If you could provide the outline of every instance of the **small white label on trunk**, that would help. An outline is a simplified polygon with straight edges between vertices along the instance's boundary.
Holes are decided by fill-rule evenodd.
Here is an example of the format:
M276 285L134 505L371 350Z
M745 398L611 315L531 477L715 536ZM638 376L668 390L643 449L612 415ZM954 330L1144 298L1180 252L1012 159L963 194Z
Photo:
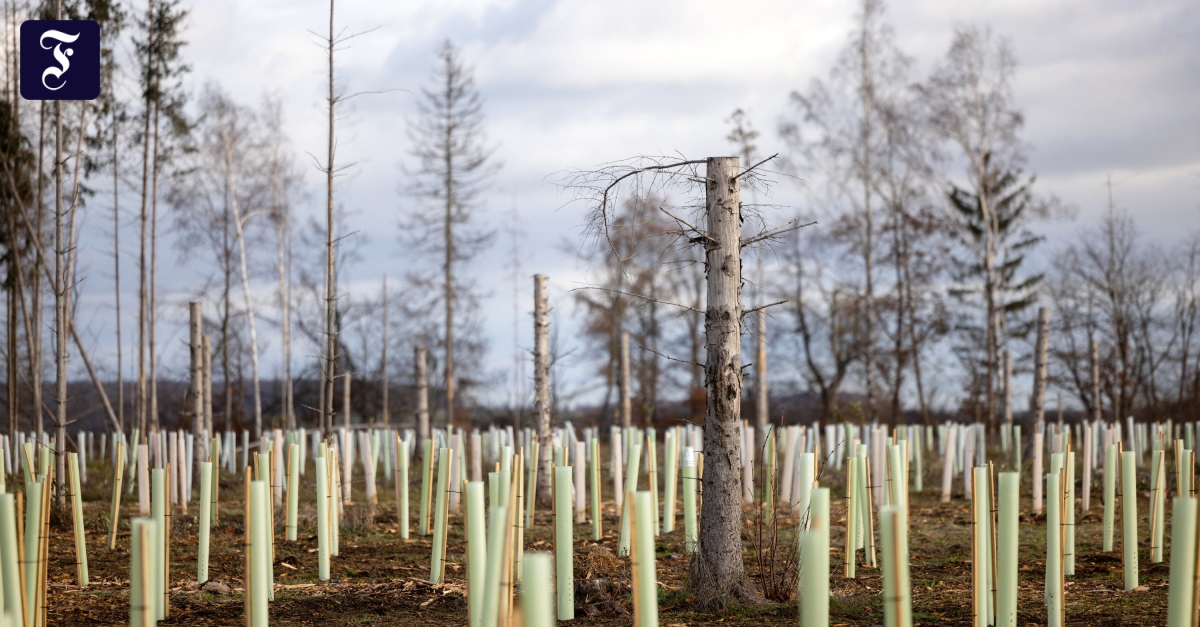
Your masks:
M688 467L692 467L696 466L696 455L693 449L689 448L685 448L684 452L683 461L683 466Z

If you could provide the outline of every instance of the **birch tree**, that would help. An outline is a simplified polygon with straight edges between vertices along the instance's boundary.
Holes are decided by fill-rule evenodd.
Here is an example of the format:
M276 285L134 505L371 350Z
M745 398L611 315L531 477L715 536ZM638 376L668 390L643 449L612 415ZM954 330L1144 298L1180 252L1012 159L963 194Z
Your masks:
M287 142L281 103L277 97L266 97L262 104L262 117L265 128L268 154L267 165L270 190L269 216L274 227L276 243L276 267L278 279L278 302L281 336L281 370L280 393L285 427L293 431L296 427L292 365L291 300L291 276L293 209L291 204L299 186L300 174L296 165L290 154Z

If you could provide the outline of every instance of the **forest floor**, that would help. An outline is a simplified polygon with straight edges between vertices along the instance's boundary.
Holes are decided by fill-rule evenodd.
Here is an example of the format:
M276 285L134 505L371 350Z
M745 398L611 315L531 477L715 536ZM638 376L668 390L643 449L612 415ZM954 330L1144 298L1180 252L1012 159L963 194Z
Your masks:
M392 489L381 489L379 506L362 505L361 485L355 485L355 504L346 506L338 556L332 559L331 582L318 582L314 510L310 467L308 493L302 494L298 541L286 542L280 513L274 564L277 590L269 611L272 625L466 625L464 542L461 516L451 516L445 584L428 584L431 538L417 536L415 520L409 540L400 540ZM111 481L101 465L95 464L84 492L90 584L81 590L76 582L73 538L68 518L52 517L48 625L129 625L129 515L136 515L136 496L124 495L116 550L107 550L106 537ZM170 615L161 625L228 626L244 624L241 484L235 476L222 476L219 524L212 528L209 576L214 583L203 589L196 584L197 527L195 502L185 515L176 508L171 546ZM959 497L943 505L928 487L924 494L912 494L910 540L914 625L971 625L971 529L968 502ZM1124 592L1119 524L1113 552L1101 552L1101 510L1099 495L1094 490L1091 511L1077 515L1076 574L1066 581L1066 617L1069 624L1108 625L1165 625L1168 563L1150 564L1148 540L1140 545L1140 588ZM591 542L591 524L575 525L576 625L632 625L629 559L616 557L618 520L609 500L600 543ZM721 611L699 613L689 608L681 511L675 531L661 535L656 544L660 624L671 627L692 624L795 625L798 619L793 585L776 585L775 599L756 605L733 605ZM880 570L859 565L856 580L843 577L844 508L837 498L839 481L824 481L835 489L831 558L831 626L882 626ZM1046 609L1042 601L1045 557L1045 517L1021 515L1018 625L1046 625ZM747 511L744 537L746 573L753 582L786 581L795 575L783 565L794 549L793 523L785 518L778 527L776 561L769 551L757 551L759 533L772 534L753 524L754 512ZM550 511L542 508L525 537L527 551L551 551ZM1140 536L1147 538L1148 516L1140 510ZM1149 495L1143 491L1138 500L1143 507Z

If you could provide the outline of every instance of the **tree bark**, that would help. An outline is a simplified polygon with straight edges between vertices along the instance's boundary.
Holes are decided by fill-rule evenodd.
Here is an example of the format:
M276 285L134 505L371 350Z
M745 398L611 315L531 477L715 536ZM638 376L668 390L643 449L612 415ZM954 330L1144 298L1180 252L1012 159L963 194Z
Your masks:
M539 504L549 504L551 500L550 484L552 451L550 401L549 390L549 338L547 279L546 275L534 275L534 373L535 395L535 421L539 443L539 458L537 462L538 484L536 497Z
M122 361L123 351L121 328L120 254L119 172L119 119L114 106L113 111L113 132L112 143L113 175L113 242L115 325L116 351L117 402L116 404L118 432L123 431L125 427L124 420L124 385Z
M444 333L445 352L444 357L445 399L446 426L455 425L455 405L456 383L454 319L454 280L453 263L455 256L455 248L453 234L453 213L457 197L454 147L456 143L455 130L457 126L449 108L454 101L453 92L455 88L453 80L453 72L447 71L444 97L447 108L444 122L445 136L442 144L444 167L443 197L445 202L443 231L444 243L444 276L443 295L445 308Z
M244 226L244 221L237 196L237 189L233 156L233 143L236 139L231 137L227 128L222 127L226 173L226 181L232 213L239 258L239 267L247 318L251 358L253 391L254 395L254 441L260 441L262 436L262 407L256 327L254 308L248 276L248 268Z
M628 430L631 426L631 376L629 342L629 332L621 332L620 337L620 386L619 390L620 396L620 416L623 429ZM535 306L539 302L535 300Z
M281 327L281 343L283 380L281 384L281 397L285 428L292 430L296 430L291 362L291 342L289 276L290 236L290 207L284 207L280 195L279 184L279 146L276 140L272 168L272 191L276 215L277 265L279 284L279 292Z
M137 425L141 433L146 434L147 418L146 353L147 309L148 284L147 277L147 237L149 198L148 192L150 173L150 147L151 141L150 126L152 114L152 93L148 86L143 86L145 90L145 105L143 125L143 145L141 187L139 254L139 289L137 377ZM147 33L147 42L149 49L153 49L151 43L155 36L153 29L154 21L155 0L150 0L146 13ZM146 73L151 73L150 67L154 59L147 59Z
M423 455L425 441L430 437L427 364L427 349L423 346L417 346L415 350L415 374L417 390L417 449L418 455Z
M214 428L212 406L212 357L210 336L204 335L202 341L203 347L202 351L203 357L203 416L207 432L211 435L216 433ZM220 464L219 460L214 460L214 463Z
M1048 342L1049 310L1042 306L1039 310L1039 322L1035 350L1034 393L1032 410L1034 417L1034 422L1031 426L1035 429L1044 422L1044 412L1048 358Z
M67 377L67 316L66 251L67 243L64 232L63 180L63 138L62 101L55 101L55 122L56 126L55 141L55 260L53 285L55 301L56 383L54 420L56 429L55 453L56 463L55 489L57 502L60 507L66 504L66 494L64 489L65 477ZM60 18L62 10L60 1L57 8Z
M35 242L38 252L36 257L31 290L31 328L26 331L33 336L33 348L30 352L30 382L33 393L32 404L32 416L37 440L41 442L44 429L42 364L43 344L43 331L41 298L43 274L51 275L42 245L44 208L42 184L45 142L45 116L46 104L43 100L40 108L39 119L39 138L36 211L31 236ZM53 277L49 276L52 284Z
M328 65L328 132L326 169L327 187L326 220L326 259L325 332L322 392L321 426L326 439L332 437L332 424L334 396L334 383L337 355L336 350L335 303L334 210L334 155L335 107L337 100L335 94L334 69L335 36L334 25L334 0L330 0L329 33L327 43Z
M1092 390L1092 401L1094 417L1095 420L1100 420L1101 414L1100 385L1099 380L1099 350L1098 341L1094 339L1091 342L1091 368ZM1114 414L1114 420L1120 420L1120 414Z
M160 422L157 400L157 351L156 336L157 314L157 284L156 280L157 262L157 179L159 171L158 163L159 117L160 101L156 98L154 104L154 116L152 128L152 145L153 159L151 168L150 199L150 251L149 274L149 294L147 304L148 345L149 357L149 417L155 429L159 430ZM158 87L156 78L156 92Z
M343 420L343 426L349 435L351 427L351 395L352 373L348 370L342 374L343 378L342 408Z
M198 301L189 302L189 313L190 385L189 389L190 411L192 419L192 431L194 439L194 459L190 462L195 464L197 477L199 473L200 465L205 459L206 440L204 426L203 394L204 390L203 373L202 304Z
M1013 425L1013 352L1004 347L1004 424Z
M705 371L707 410L704 431L704 470L702 478L702 503L697 552L691 562L688 586L701 608L730 599L758 600L758 596L745 577L741 537L740 440L739 436L742 380L741 348L742 306L741 245L739 236L741 217L740 189L737 157L715 157L707 159L706 208L708 236L705 240L707 287L705 322L707 349Z

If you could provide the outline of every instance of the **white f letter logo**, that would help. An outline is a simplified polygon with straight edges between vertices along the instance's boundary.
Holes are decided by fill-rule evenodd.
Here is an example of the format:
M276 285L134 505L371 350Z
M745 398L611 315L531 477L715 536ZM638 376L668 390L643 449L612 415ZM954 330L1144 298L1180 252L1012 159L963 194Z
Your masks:
M79 38L79 34L72 35L56 30L48 30L41 35L39 42L43 49L51 49L46 43L47 38L61 42L54 45L53 55L55 59L62 67L50 66L42 72L42 83L45 88L53 91L62 88L66 81L62 80L57 86L53 87L47 83L48 76L59 80L68 70L70 65L68 57L73 56L73 49L67 48L64 53L61 47L63 43L69 44L74 42Z

